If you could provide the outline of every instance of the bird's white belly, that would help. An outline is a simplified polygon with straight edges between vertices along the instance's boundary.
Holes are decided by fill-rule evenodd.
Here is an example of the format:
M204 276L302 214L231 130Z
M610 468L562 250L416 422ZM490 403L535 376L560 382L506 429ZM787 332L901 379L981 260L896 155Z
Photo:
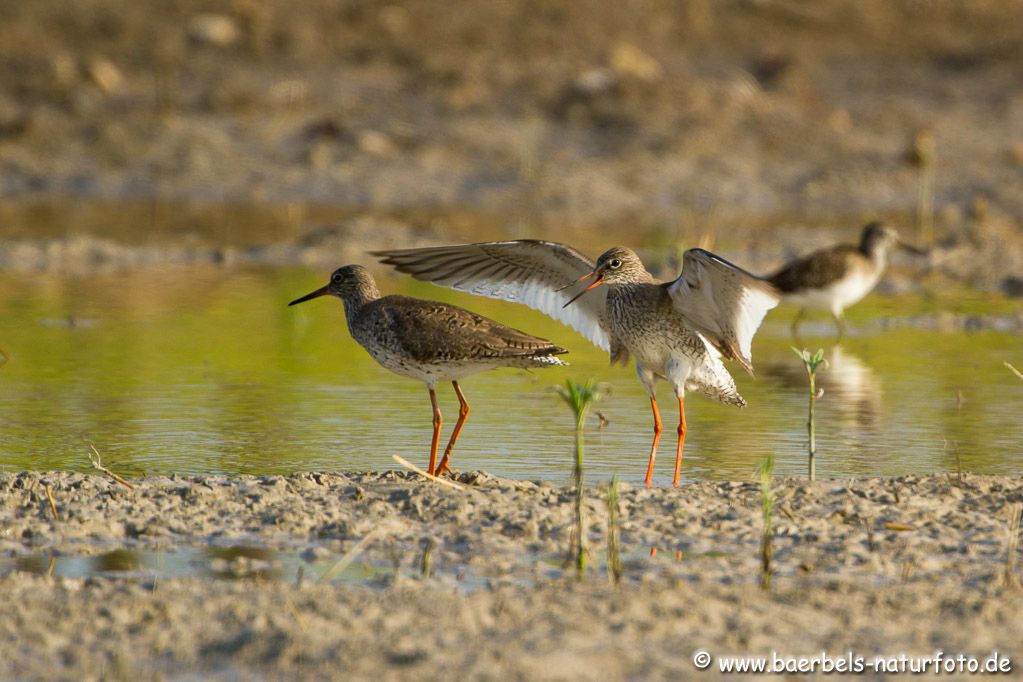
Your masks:
M873 289L879 278L863 273L859 273L840 280L824 288L805 289L785 296L785 302L811 309L820 309L838 312L860 300Z
M716 354L699 336L686 331L673 336L663 333L653 333L636 340L629 349L636 359L637 363L661 378L680 385L685 384L696 367L706 362L709 355Z
M378 346L369 353L380 365L398 375L418 380L430 384L440 381L447 381L458 380L475 373L500 366L497 362L489 363L485 362L461 363L456 362L436 363L420 362L412 359L406 354L393 352L386 348Z
M629 330L619 334L619 338L624 342L627 348L638 363L659 375L664 376L667 364L678 351L667 337L657 332L639 335L633 338L633 334Z

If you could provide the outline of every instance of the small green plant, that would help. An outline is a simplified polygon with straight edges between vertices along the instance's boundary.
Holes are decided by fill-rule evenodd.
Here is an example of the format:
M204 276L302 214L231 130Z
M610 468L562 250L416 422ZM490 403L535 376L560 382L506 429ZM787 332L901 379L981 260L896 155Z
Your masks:
M567 379L564 386L554 387L564 401L571 408L575 418L575 451L574 482L576 489L575 520L575 531L572 549L577 570L580 576L585 575L586 561L586 545L583 498L584 490L583 470L584 452L583 429L585 418L591 407L606 395L606 386L591 378L583 384Z
M768 454L761 462L758 473L763 524L760 555L761 562L761 587L766 590L770 587L772 568L772 526L775 497L772 484L774 465L774 454Z
M800 350L792 346L792 349L802 361L807 374L809 386L809 407L807 427L808 431L808 477L812 482L816 477L816 463L815 458L816 454L815 435L815 410L816 402L823 394L823 389L819 390L816 385L816 373L820 366L825 363L823 349L819 349L816 353L812 354L806 349Z
M608 579L614 584L620 583L623 575L623 564L621 556L620 543L619 498L619 481L617 475L614 475L608 488L608 501L607 562Z

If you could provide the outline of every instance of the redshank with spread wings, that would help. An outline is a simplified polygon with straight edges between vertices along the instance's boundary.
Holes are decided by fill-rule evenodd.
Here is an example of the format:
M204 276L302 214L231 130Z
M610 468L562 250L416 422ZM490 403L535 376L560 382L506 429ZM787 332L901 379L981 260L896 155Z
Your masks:
M654 419L654 433L645 481L650 486L662 425L654 389L659 378L674 388L680 410L673 484L678 487L686 429L684 391L698 391L725 404L746 405L721 358L733 359L752 374L751 341L766 312L778 304L779 294L770 284L704 249L690 249L684 253L682 274L672 282L657 282L632 250L622 247L611 248L594 261L567 245L535 240L497 242L374 252L383 262L418 279L483 296L522 303L567 324L610 354L612 363L626 362L630 354L636 358L636 372L647 390Z

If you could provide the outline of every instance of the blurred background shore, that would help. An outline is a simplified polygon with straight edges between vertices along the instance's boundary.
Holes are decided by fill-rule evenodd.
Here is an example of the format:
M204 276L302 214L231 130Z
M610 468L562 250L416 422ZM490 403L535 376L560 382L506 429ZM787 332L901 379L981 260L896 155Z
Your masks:
M84 233L124 241L191 238L235 247L316 238L319 230L373 217L372 232L407 244L477 236L556 236L566 241L600 237L594 251L617 240L656 247L732 238L754 266L770 267L825 228L856 230L866 218L886 218L911 235L948 247L983 249L995 261L980 268L934 260L967 284L1011 294L1023 288L1023 30L1021 2L921 2L914 0L803 3L778 0L651 2L287 2L271 0L149 2L0 2L0 239L6 241Z

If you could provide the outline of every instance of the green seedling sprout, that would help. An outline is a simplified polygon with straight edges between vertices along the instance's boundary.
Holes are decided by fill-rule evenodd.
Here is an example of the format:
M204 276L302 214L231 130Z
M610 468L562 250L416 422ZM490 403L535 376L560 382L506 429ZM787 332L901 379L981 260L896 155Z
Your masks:
M772 525L775 496L772 484L774 465L774 454L768 454L761 462L758 473L763 524L760 555L761 563L761 579L760 584L763 589L769 589L772 571Z
M815 408L816 402L823 394L823 390L816 387L816 373L820 366L825 363L823 349L819 349L816 353L812 354L806 349L800 350L792 346L792 349L802 361L806 370L809 386L809 407L807 427L808 431L808 476L811 481L816 480L816 463L815 458L816 454L815 435Z
M619 498L619 481L617 475L614 475L608 488L608 501L607 562L608 579L614 584L620 583L623 575L623 564L621 556L620 543Z
M825 362L825 350L820 348L812 355L806 349L800 350L793 346L792 351L803 361L803 365L806 369L806 377L810 385L810 411L806 421L806 432L809 437L809 475L810 481L817 481L817 464L816 460L817 452L815 414L818 398L825 394L824 389L817 389L817 369Z
M583 385L568 379L563 386L554 387L556 391L571 409L575 418L575 454L574 481L576 489L575 520L575 538L573 544L576 568L580 576L585 575L586 563L586 541L584 521L583 489L584 483L583 465L584 455L583 427L586 415L594 404L603 398L606 393L606 386L590 378Z

